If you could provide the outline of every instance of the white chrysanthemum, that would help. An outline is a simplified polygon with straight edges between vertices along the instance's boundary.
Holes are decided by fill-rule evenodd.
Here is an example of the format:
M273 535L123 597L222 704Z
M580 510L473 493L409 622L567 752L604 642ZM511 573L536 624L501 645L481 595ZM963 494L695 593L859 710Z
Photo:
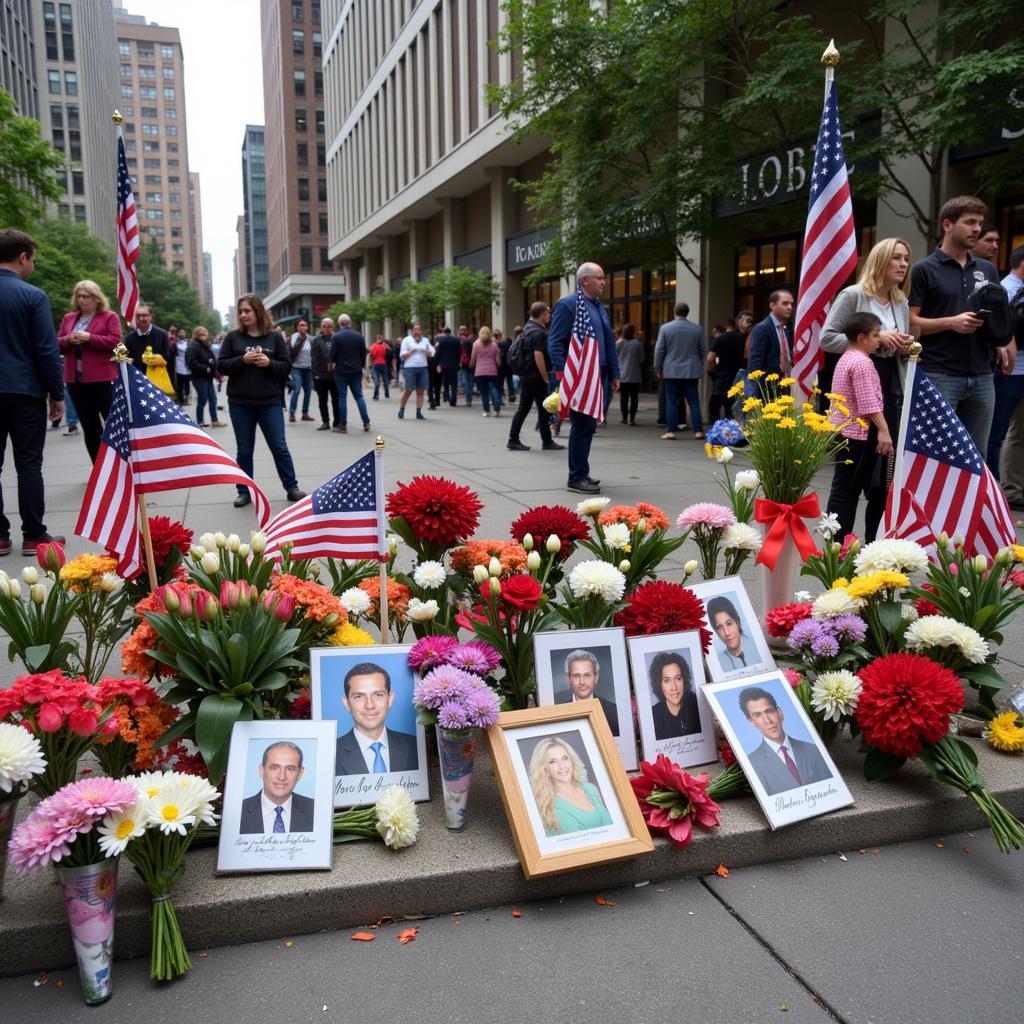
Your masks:
M817 620L822 620L849 613L855 613L861 608L863 602L859 599L851 598L844 589L832 589L824 592L816 597L812 606L812 617Z
M350 614L362 614L368 611L371 606L371 600L368 594L364 591L357 587L346 589L342 594L339 599L341 605L346 612Z
M141 802L116 814L106 816L99 828L99 845L104 854L108 857L122 854L130 841L143 835L146 830L146 826L140 814Z
M577 564L571 571L567 581L573 595L578 599L584 599L591 596L597 596L610 603L621 599L625 590L626 580L624 574L611 564L598 560L588 560Z
M855 567L858 574L865 574L880 571L894 571L909 574L924 571L928 564L928 556L924 548L912 541L900 539L883 539L869 543L859 551L855 558Z
M841 525L837 514L833 513L828 513L820 518L816 528L819 533L827 539L831 539L839 532Z
M754 552L760 550L762 541L760 531L746 523L736 523L726 528L722 536L722 547L727 550L732 549Z
M40 742L32 733L18 725L7 723L0 723L0 792L9 793L35 775L45 771L46 761L42 754Z
M439 606L436 600L421 601L420 599L414 597L409 600L407 611L407 617L411 620L417 622L431 621L439 614Z
M441 562L428 560L419 564L413 572L413 578L416 585L424 589L435 589L444 585L446 581L446 571Z
M960 625L953 618L937 615L929 615L922 617L910 624L904 636L905 645L908 649L915 651L935 647L943 647L955 645L953 627Z
M811 692L811 704L814 709L822 712L825 719L839 722L843 716L852 714L857 705L862 687L861 682L857 676L845 669L820 673L813 684Z
M376 828L387 846L393 849L397 849L409 846L416 842L419 826L418 818L415 806L407 791L395 784L386 788L375 806L377 821Z
M810 603L812 600L812 596L810 592L805 590L801 590L794 593L794 601L797 603Z
M608 545L615 550L624 550L631 540L631 532L629 526L625 523L615 523L602 527L604 538Z
M737 473L734 482L734 486L737 491L754 491L759 486L760 480L757 470L745 470Z
M965 624L956 622L953 629L954 644L968 661L975 664L981 664L985 662L991 652L988 644L975 629Z
M904 604L901 609L901 617L904 622L914 622L919 618L919 614L915 606L911 604Z
M610 502L610 497L594 497L579 502L576 507L577 514L581 516L594 516L600 514Z

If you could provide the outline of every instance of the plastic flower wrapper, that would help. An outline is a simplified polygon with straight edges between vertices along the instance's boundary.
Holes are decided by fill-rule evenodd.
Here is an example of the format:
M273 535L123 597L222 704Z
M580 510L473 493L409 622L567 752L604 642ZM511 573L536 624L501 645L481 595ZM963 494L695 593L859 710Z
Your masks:
M951 716L962 710L964 699L961 684L952 671L921 655L898 653L872 661L859 671L862 688L855 712L855 719L870 750L865 760L865 776L869 781L888 780L908 758L919 757L935 780L955 787L968 794L981 810L1001 852L1020 848L1024 840L1024 825L992 796L977 769L977 754L965 741L949 734Z
M393 785L386 788L374 806L352 809L337 813L333 817L334 844L369 838L382 840L387 847L397 850L414 844L418 838L419 822L414 802L407 792L400 786Z
M706 772L694 777L663 754L659 754L654 762L641 761L641 775L631 778L630 782L647 825L653 829L667 832L673 843L680 849L686 848L692 841L694 827L709 831L718 825L720 806L708 794L709 779Z

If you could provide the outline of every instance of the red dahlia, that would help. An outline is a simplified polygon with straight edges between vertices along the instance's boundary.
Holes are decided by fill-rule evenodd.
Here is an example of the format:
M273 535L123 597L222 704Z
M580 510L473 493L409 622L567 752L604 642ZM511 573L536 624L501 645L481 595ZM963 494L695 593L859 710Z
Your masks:
M951 715L961 710L964 703L963 691L955 673L919 654L897 653L876 659L858 673L863 688L854 715L867 743L886 753L899 757L912 758L918 755L924 743L937 743L948 733Z
M552 534L557 535L561 542L559 556L562 560L568 557L577 541L588 538L590 534L589 525L574 511L560 504L551 506L537 506L526 511L515 520L511 527L511 536L521 543L527 533L531 534L538 550L542 550L545 540Z
M399 484L398 488L387 495L386 510L389 517L400 517L407 522L412 533L418 540L448 547L472 535L478 525L482 504L472 490L441 477L419 476L407 484Z
M633 636L666 633L699 629L703 649L706 654L710 647L711 633L707 626L703 605L690 589L677 583L662 581L652 581L639 586L626 597L628 605L615 615L615 623L625 628L627 636Z
M152 516L149 520L155 564L157 568L161 568L173 548L177 548L182 556L186 555L191 545L193 533L178 522L168 516Z
M792 603L773 608L767 613L765 620L769 634L774 637L786 638L798 622L810 617L812 609L812 603Z

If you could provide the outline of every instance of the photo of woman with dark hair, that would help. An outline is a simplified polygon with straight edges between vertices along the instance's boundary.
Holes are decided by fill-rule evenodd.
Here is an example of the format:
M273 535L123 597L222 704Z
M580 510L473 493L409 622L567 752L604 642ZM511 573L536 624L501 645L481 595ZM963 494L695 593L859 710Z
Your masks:
M649 668L650 685L654 700L652 708L655 736L659 740L690 735L700 732L701 727L696 693L693 684L693 675L687 659L681 652L664 652L655 655L651 660Z

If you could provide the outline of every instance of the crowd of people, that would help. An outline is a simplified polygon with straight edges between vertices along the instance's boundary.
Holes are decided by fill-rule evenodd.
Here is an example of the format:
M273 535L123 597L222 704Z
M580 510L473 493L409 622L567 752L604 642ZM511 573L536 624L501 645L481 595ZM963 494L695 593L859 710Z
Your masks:
M95 281L79 281L56 333L47 296L29 284L36 248L28 234L0 229L0 355L8 371L0 411L0 445L12 440L25 554L50 537L45 525L42 462L47 423L71 436L81 433L91 461L97 457L116 372L111 352L123 340L133 365L183 407L194 403L196 424L211 429L232 425L240 467L252 476L257 427L266 442L288 501L302 499L285 425L313 421L312 396L316 393L321 430L347 434L350 398L365 433L372 425L364 388L372 387L371 402L389 401L396 387L397 417L404 420L411 399L416 420L441 407L479 407L484 418L499 418L505 405L515 405L505 446L512 452L530 451L521 434L532 412L542 451L567 450L567 488L588 495L601 491L589 465L593 439L617 392L622 425L637 426L641 388L657 384L660 439L673 442L688 427L696 440L705 438L705 424L742 415L730 395L759 393L756 370L785 377L792 371L794 293L783 287L770 294L764 319L745 309L707 333L681 302L650 347L633 323L613 325L602 299L606 282L603 268L589 261L577 268L577 290L554 304L533 303L527 320L506 335L497 327L444 326L431 333L415 322L401 338L367 341L346 316L320 318L315 334L305 318L288 330L273 322L258 295L238 298L234 329L211 336L207 328L158 327L148 306L138 306L133 326L123 338L120 319ZM940 210L937 248L916 263L906 239L883 238L866 254L857 282L836 294L819 338L826 360L819 389L845 395L848 458L837 464L828 504L845 533L852 530L859 499L866 498L865 535L872 540L881 522L902 406L905 359L915 338L923 347L920 364L962 422L1015 510L1024 510L1024 363L1018 362L1016 338L995 325L1024 321L1024 247L1015 247L1002 280L994 264L1001 240L979 198L961 195ZM563 376L574 330L582 324L595 340L603 406L569 410L567 444L560 444L561 420L543 407ZM0 505L0 555L11 551L10 525ZM239 489L236 507L250 503L249 491Z

